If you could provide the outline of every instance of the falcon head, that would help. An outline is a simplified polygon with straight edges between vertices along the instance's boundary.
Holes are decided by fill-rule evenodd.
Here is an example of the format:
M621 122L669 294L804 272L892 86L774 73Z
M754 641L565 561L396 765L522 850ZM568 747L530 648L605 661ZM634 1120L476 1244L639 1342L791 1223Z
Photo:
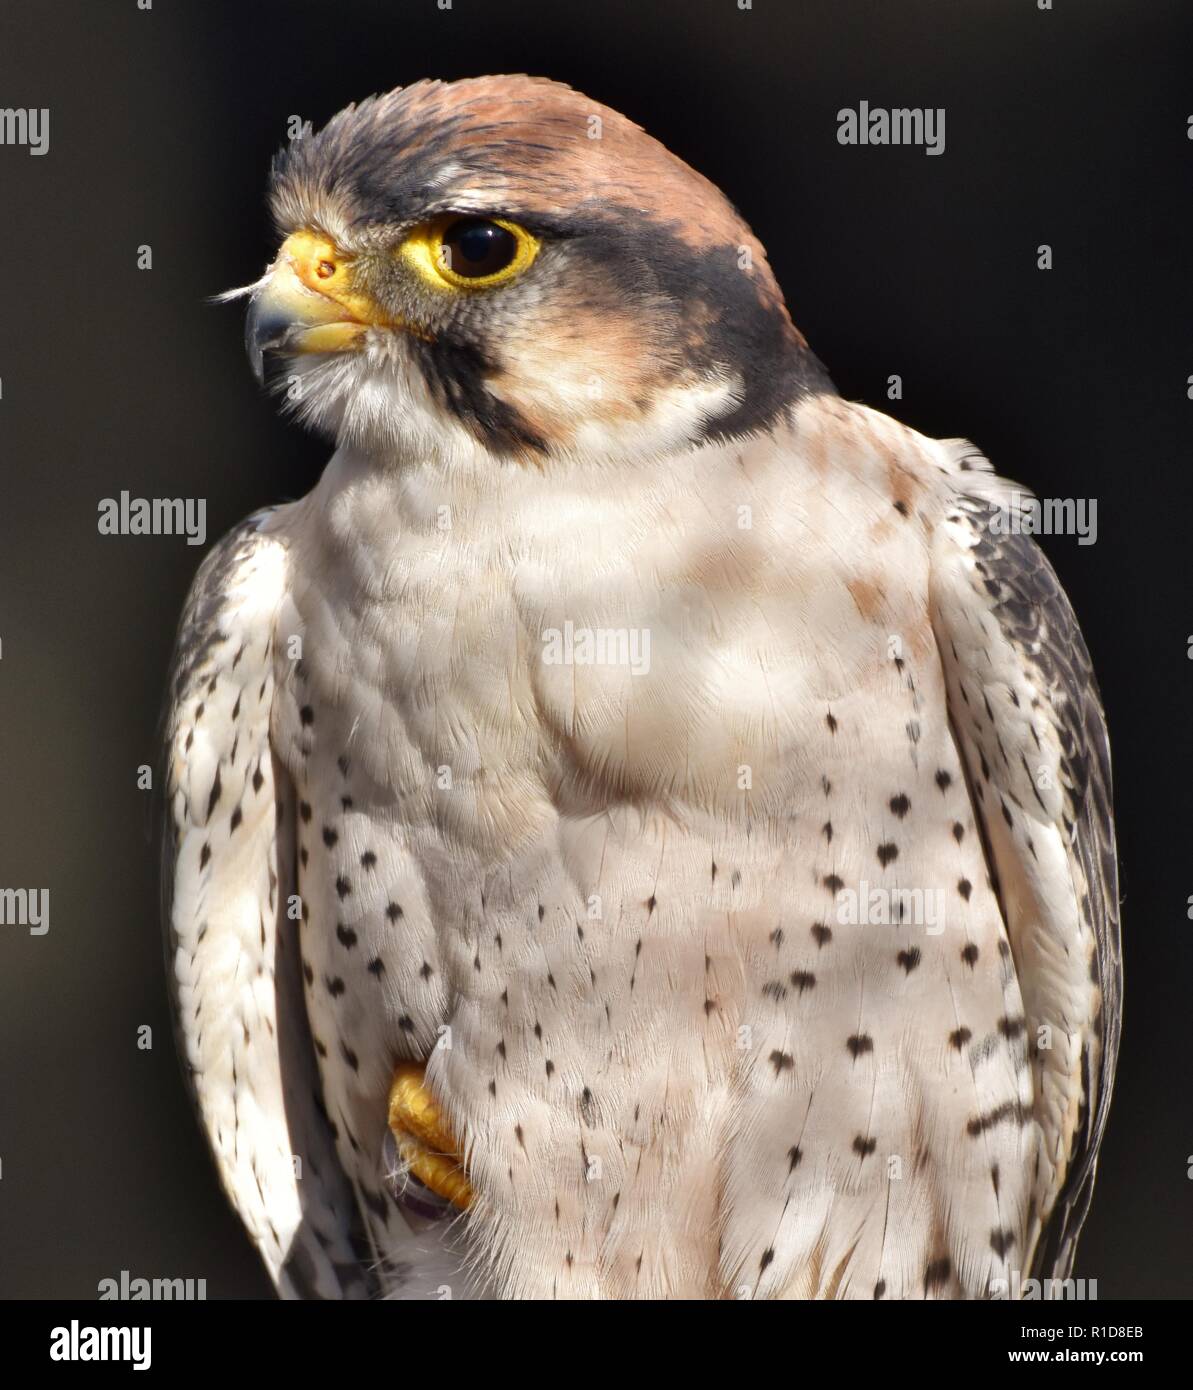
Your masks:
M764 429L803 394L832 388L790 318L759 242L721 192L628 119L561 84L522 75L443 82L428 81L347 107L321 130L296 140L274 160L270 199L282 241L276 260L252 291L245 343L260 378L267 353L277 360L301 417L372 452L516 457L649 455Z

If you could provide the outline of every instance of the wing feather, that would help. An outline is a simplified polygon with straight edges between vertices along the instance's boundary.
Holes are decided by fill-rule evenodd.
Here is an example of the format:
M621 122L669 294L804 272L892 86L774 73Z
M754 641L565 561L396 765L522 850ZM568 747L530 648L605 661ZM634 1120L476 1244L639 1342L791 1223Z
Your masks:
M993 879L1002 904L1025 1010L1035 1096L1034 1113L1044 1139L1028 1248L1036 1251L1027 1273L1066 1279L1090 1199L1111 1093L1120 1032L1122 975L1109 746L1102 707L1090 659L1071 608L1047 560L1028 535L1018 532L993 480L986 474L960 497L936 535L932 565L932 617L945 670L951 721L966 760L976 812L984 830ZM972 450L960 465L964 471L975 468Z
M254 515L215 547L198 572L185 609L173 658L166 715L166 820L163 836L163 886L168 972L173 994L181 1054L222 1183L283 1296L340 1298L371 1293L354 1242L354 1203L324 1115L303 1000L295 913L294 796L288 777L273 756L269 738L275 616L285 594L285 548L267 532L269 512Z

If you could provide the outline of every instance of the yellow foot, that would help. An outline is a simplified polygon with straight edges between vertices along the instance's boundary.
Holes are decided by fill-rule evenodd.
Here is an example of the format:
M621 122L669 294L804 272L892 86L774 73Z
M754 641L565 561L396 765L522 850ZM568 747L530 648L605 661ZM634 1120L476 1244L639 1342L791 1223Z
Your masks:
M399 1155L410 1172L430 1190L462 1210L467 1209L472 1199L472 1191L460 1160L459 1146L447 1125L441 1110L424 1081L425 1067L418 1063L402 1062L395 1069L388 1100L388 1125L395 1138Z

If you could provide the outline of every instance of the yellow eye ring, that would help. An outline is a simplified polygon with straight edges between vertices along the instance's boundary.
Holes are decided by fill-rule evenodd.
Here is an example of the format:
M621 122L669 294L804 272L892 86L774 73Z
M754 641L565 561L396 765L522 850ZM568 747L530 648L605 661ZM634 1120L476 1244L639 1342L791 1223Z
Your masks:
M435 287L469 291L492 288L509 282L526 271L538 255L540 240L522 226L503 218L448 214L414 228L399 246L399 256L425 281ZM486 264L494 264L495 269L487 271Z

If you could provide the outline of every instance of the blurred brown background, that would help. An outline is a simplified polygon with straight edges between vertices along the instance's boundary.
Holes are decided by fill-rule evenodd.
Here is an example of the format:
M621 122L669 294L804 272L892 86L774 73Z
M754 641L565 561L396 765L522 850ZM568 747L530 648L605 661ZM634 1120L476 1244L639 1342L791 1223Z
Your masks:
M756 2L744 13L734 0L455 1L445 12L432 0L155 1L44 2L0 10L0 107L50 107L50 153L0 148L0 886L51 889L50 934L0 926L0 1296L91 1297L106 1276L206 1277L209 1297L268 1294L267 1282L219 1192L179 1077L164 986L150 795L136 788L137 765L156 762L159 702L175 621L201 551L176 538L98 536L97 502L115 494L206 497L209 542L256 506L305 492L330 450L275 418L243 361L239 307L210 308L204 297L257 276L273 252L262 196L267 166L292 114L321 123L348 100L422 77L528 70L566 80L630 115L728 191L768 247L795 316L844 394L884 409L887 374L903 376L904 400L889 409L929 435L970 435L1005 471L1044 495L1098 498L1098 544L1043 541L1073 598L1101 676L1114 741L1123 874L1128 1006L1118 1086L1096 1199L1075 1272L1098 1280L1100 1297L1191 1295L1193 1044L1190 1033L1189 812L1189 521L1193 294L1189 270L1193 18L1186 0L1061 0L1047 13L1030 0ZM947 152L839 147L835 112L864 98L876 105L946 107ZM1039 243L1054 246L1055 270L1036 270ZM136 270L139 244L153 246L153 270ZM136 1048L141 1024L153 1027L153 1051Z

